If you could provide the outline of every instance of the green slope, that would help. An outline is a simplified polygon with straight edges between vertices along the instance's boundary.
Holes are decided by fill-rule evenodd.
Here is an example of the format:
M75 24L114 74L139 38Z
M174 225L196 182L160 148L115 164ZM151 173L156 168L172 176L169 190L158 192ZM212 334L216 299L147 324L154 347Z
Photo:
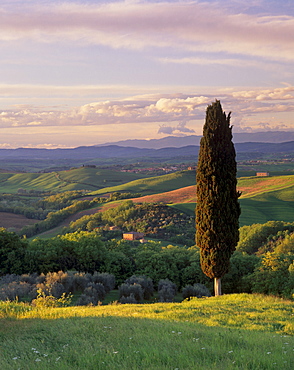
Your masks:
M187 170L164 175L160 176L141 179L133 181L120 185L112 187L107 187L101 190L96 191L91 193L91 195L98 195L103 194L109 192L117 192L125 191L129 192L140 193L143 195L147 195L170 191L195 184L195 171L189 171Z
M254 177L246 178L240 178L238 181L238 188L243 189L243 193L240 199L240 203L242 212L240 218L240 226L249 225L256 223L264 223L268 221L279 221L292 222L294 218L294 175L289 176L281 176L266 178L258 178ZM194 213L196 203L182 203L173 205L175 207L190 215Z
M0 193L16 193L19 189L23 189L27 191L33 190L42 191L48 191L61 192L71 190L80 190L84 189L90 191L105 187L109 184L111 186L128 182L143 177L137 174L119 172L94 168L81 167L79 168L66 171L47 173L20 173L16 174L12 173L0 173Z

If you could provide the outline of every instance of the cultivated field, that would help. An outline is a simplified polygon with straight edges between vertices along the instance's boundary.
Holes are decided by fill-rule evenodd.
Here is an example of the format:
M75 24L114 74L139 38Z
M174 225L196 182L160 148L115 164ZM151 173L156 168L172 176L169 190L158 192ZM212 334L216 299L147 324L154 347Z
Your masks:
M38 220L29 219L24 216L15 214L14 213L0 212L0 227L3 227L11 231L16 231L14 232L20 231L22 227L36 223Z

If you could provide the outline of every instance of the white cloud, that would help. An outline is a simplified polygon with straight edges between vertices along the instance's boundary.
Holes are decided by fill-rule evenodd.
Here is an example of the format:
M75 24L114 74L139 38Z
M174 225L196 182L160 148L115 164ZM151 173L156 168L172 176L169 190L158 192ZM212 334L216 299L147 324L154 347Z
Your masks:
M182 122L181 122L176 126L169 126L166 124L161 124L158 130L158 134L178 135L181 134L181 136L184 134L190 134L195 133L195 130L187 128L186 126L187 122L185 121Z
M206 106L216 99L220 99L225 110L233 112L233 117L237 122L241 122L243 117L248 117L261 114L294 112L294 86L287 86L282 88L237 90L216 90L214 94L201 95L197 94L162 94L138 96L114 100L106 100L83 105L79 107L62 110L57 107L53 109L28 105L13 106L0 112L0 128L19 127L40 127L99 126L126 124L160 123L160 132L171 130L173 132L191 132L186 122L204 119ZM171 122L181 122L175 125Z

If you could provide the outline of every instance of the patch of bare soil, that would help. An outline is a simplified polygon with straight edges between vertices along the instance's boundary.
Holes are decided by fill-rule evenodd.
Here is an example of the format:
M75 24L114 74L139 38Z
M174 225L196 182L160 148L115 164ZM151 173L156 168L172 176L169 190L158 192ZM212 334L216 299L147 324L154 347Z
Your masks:
M157 202L162 202L166 204L188 203L192 203L196 202L196 186L194 185L190 186L163 193L151 195L146 196L138 198L133 198L132 201L141 203L146 202L154 203Z
M21 230L22 227L33 224L39 222L39 220L33 219L29 219L22 215L13 214L13 213L0 212L0 227L4 227L5 228L10 230L8 231L13 231L17 232L17 231Z

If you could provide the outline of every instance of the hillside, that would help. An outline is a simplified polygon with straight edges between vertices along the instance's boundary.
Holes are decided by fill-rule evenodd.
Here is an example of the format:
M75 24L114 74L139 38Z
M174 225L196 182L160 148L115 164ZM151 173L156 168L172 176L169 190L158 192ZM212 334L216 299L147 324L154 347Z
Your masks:
M290 176L285 176L266 178L240 178L238 184L238 189L242 191L242 195L240 198L241 211L240 222L240 226L249 225L256 223L264 223L268 221L279 221L292 222L294 218L294 175ZM196 197L196 192L195 185L188 186L165 192L155 193L165 182L158 183L154 177L149 179L155 187L150 186L149 191L154 193L137 198L131 198L134 203L156 203L161 202L171 206L191 216L195 215ZM123 201L118 201L105 204L101 206L87 210L81 211L65 220L60 226L41 234L45 237L51 237L59 234L64 226L69 226L71 221L75 221L84 216L107 210L111 207L115 207ZM185 171L180 177L181 182L191 181L189 171ZM132 181L129 187L125 183L124 190L129 192L135 187ZM172 174L164 178L167 180L173 178ZM143 185L139 180L134 183Z
M51 174L0 174L1 181L0 186L1 192L17 193L20 188L27 191L19 195L24 199L30 200L30 196L35 197L34 192L31 196L30 190L61 192L74 189L88 189L87 196L96 197L115 192L141 193L142 197L131 199L136 203L156 203L161 202L172 206L191 216L195 213L196 194L195 183L195 171L183 171L155 177L145 178L128 181L140 176L136 174L111 171L85 167ZM242 193L240 201L242 211L240 219L240 226L266 222L272 220L292 222L294 218L294 175L289 176L259 177L244 177L238 179L238 188ZM0 213L0 226L17 231L22 227L39 221L19 215L14 215L8 210L4 213ZM63 226L68 226L70 222L117 204L115 201L104 205L82 210L62 221L60 225L43 235L54 236L61 232ZM116 184L121 181L120 185L102 188L106 184ZM100 187L99 190L91 191Z
M149 163L181 163L186 161L193 162L197 161L197 157L199 148L199 140L189 141L181 146L179 146L179 137L177 141L171 140L169 146L166 140L166 147L150 148L143 148L132 146L119 145L91 146L87 146L65 149L43 149L29 148L7 149L0 149L0 168L8 171L31 172L36 172L40 171L51 172L55 170L61 170L68 169L74 166L90 165L109 166L133 164L140 162ZM246 159L266 160L272 158L284 160L286 157L292 159L294 154L294 142L291 131L289 132L285 142L265 142L265 139L257 140L260 136L251 137L252 141L237 143L235 145L238 161Z
M143 177L142 175L131 173L126 173L110 170L106 170L95 168L81 167L65 171L46 173L0 173L0 193L17 193L19 189L29 192L30 190L43 192L45 191L60 192L72 190L86 190L88 191L100 189L106 186L111 186L128 182Z
M143 195L155 194L178 189L184 186L189 186L195 184L195 171L192 170L190 171L187 170L159 176L141 179L113 187L106 187L100 190L92 192L90 195L99 195L111 192L120 192L124 191L136 193L140 193Z

